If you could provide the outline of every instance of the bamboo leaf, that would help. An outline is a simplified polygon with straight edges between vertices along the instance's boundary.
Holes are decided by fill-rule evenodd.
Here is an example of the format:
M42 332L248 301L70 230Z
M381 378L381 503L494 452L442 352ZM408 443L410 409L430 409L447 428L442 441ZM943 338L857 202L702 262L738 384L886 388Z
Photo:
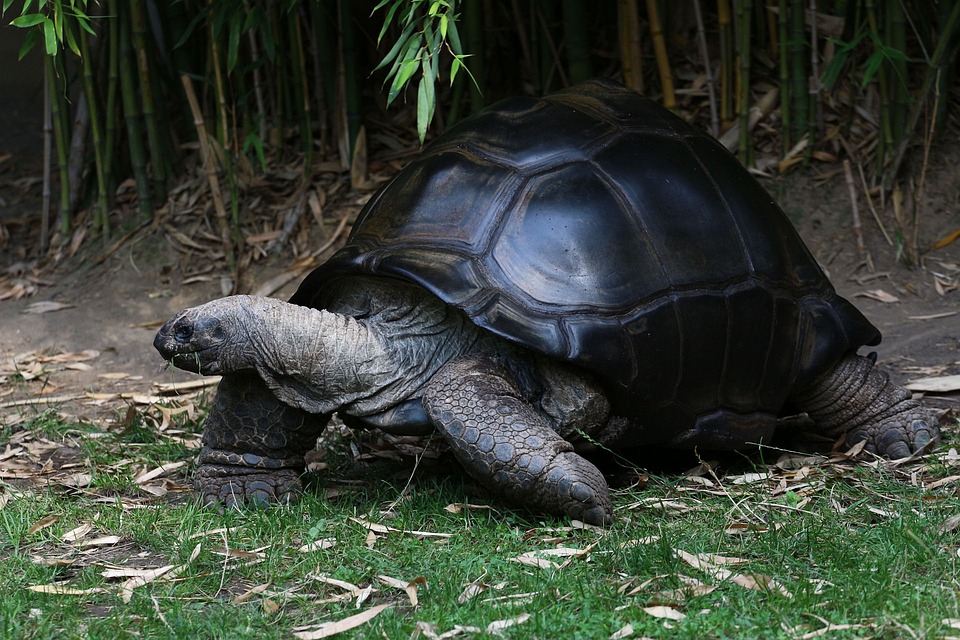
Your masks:
M429 108L427 92L426 88L428 84L425 77L422 77L419 83L418 91L417 114L417 126L418 134L421 144L425 138L426 132L429 121Z
M49 22L48 18L41 14L31 14L27 15L21 16L11 21L10 25L22 28L27 28L35 26L44 22Z
M27 53L35 46L39 35L39 30L33 29L28 31L19 51L18 60L22 60Z
M237 63L239 55L239 45L243 16L239 13L235 13L230 21L228 39L227 66L227 72L231 74Z
M50 56L55 56L57 52L57 38L54 23L48 19L45 18L42 23L42 27L46 54Z
M69 26L65 30L65 38L68 47L75 55L80 56L80 50L72 30Z

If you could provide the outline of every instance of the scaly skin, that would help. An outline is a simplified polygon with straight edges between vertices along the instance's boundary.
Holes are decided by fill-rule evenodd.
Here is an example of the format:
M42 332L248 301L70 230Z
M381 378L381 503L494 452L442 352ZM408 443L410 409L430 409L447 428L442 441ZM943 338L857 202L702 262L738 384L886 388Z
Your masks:
M445 365L434 377L424 394L424 406L431 419L450 445L457 459L473 477L510 501L550 513L572 517L591 524L604 525L612 522L612 508L606 481L595 466L573 451L573 446L551 429L546 419L526 402L506 371L483 358L465 357Z
M939 440L939 422L937 412L912 399L909 391L890 382L886 373L873 368L873 360L852 354L844 358L832 369L796 392L790 401L808 414L825 434L836 437L846 432L847 443L853 445L865 440L865 450L894 459L905 458Z
M274 502L286 503L295 500L302 488L300 477L305 468L304 455L313 448L329 417L312 414L279 402L256 373L244 371L225 375L220 383L215 400L204 426L203 447L199 457L199 466L195 478L195 487L205 504L220 504L230 507L245 503L263 505Z

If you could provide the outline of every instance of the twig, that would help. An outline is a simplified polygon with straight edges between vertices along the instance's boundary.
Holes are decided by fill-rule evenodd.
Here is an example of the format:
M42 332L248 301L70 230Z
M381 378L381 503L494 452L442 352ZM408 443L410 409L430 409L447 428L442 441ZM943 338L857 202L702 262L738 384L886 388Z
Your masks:
M711 119L711 133L715 138L719 136L719 118L716 97L715 79L712 69L707 47L705 31L700 4L700 0L694 0L693 4L696 18L698 39L706 75Z
M202 159L214 203L223 248L228 264L234 265L232 244L230 240L229 224L215 165L215 155L211 148L202 113L200 110L190 77L184 73L181 78L193 117L198 136Z
M882 233L889 246L895 246L881 219L873 203L870 194L869 188L866 181L864 172L861 164L858 161L858 168L859 174L864 191L866 199L873 217Z
M858 250L862 257L866 257L866 253L858 208L856 189L853 178L850 162L848 159L843 159L843 167L850 198L852 211L853 228L856 240Z

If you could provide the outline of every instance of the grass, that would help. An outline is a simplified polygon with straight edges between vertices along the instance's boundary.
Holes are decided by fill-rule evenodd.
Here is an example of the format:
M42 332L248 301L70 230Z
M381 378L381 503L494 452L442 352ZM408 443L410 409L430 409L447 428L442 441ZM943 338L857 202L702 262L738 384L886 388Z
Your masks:
M20 431L3 431L0 444L19 454L4 455L0 516L0 633L3 638L130 638L139 637L290 638L297 627L339 620L388 604L376 617L337 637L467 637L560 638L659 637L684 638L916 638L960 636L960 546L956 481L928 484L958 474L959 459L947 443L926 460L898 468L884 462L790 458L773 465L744 464L723 474L652 475L646 487L616 490L616 523L608 529L579 528L479 498L474 484L460 474L420 470L408 487L405 477L381 479L362 468L363 482L338 483L329 477L292 507L221 513L199 507L188 492L195 424L179 424L159 433L145 415L106 429L59 422L49 413ZM106 569L150 570L173 565L169 573L124 590L128 577L104 577ZM165 463L188 463L144 482L142 473ZM329 460L332 468L356 464ZM88 482L69 482L83 472Z

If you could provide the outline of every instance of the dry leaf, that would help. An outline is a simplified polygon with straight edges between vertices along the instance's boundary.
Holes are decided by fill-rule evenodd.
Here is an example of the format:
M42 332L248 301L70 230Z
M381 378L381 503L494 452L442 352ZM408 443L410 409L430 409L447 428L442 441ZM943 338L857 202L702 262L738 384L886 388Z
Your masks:
M65 309L74 307L76 305L51 301L38 301L28 305L20 312L26 314L40 314L59 311Z
M654 606L650 607L643 607L642 610L653 617L678 621L683 620L687 617L685 614L671 607L665 606Z
M84 589L80 589L68 587L57 584L50 584L46 585L31 585L26 588L34 592L62 595L82 595L98 593L106 593L105 589L98 587Z
M61 538L63 541L70 542L74 542L83 537L92 530L92 524L88 523L85 523L63 534Z
M512 618L494 621L488 624L485 631L487 633L500 635L501 630L526 622L530 617L530 613L524 613Z
M30 526L27 533L31 535L53 524L58 521L59 517L58 515L48 515L40 519Z
M170 579L180 574L196 559L200 552L202 543L198 543L192 551L190 556L186 562L178 566L162 567L151 571L141 576L135 576L124 582L120 587L121 600L125 604L129 603L132 597L133 589L140 587L162 576L166 576L166 579Z
M107 546L116 544L120 542L122 538L118 536L104 536L93 539L79 542L74 546L81 548L96 546Z
M393 606L389 604L381 604L361 613L333 622L323 623L311 631L298 631L293 633L294 636L303 640L314 640L331 636L357 627L368 622L385 610Z
M394 533L414 535L418 537L450 538L454 534L432 532L412 530L403 530L390 527L377 523L370 522L362 518L350 517L350 520L366 528L371 532L383 534L390 533Z
M910 381L903 386L910 391L916 391L940 393L946 393L960 391L960 375L943 376L923 378Z
M264 583L251 588L234 598L232 602L235 605L241 604L246 602L253 598L253 597L262 593L270 586L270 583Z
M463 604L474 597L486 591L489 587L487 584L475 583L468 584L458 598L458 604Z
M444 510L454 514L459 514L466 510L492 510L491 505L482 505L466 503L452 503L445 506Z
M142 485L147 482L170 471L180 468L186 465L187 463L183 461L178 461L164 464L150 471L137 476L133 481L137 484Z
M324 538L306 544L298 548L298 552L302 553L306 553L318 550L327 549L333 547L336 543L336 538Z
M894 303L899 302L899 298L881 289L873 289L853 294L853 297L863 297L885 303Z
M628 637L632 636L634 632L634 628L629 623L617 631L612 634L609 638L609 640L621 640Z

